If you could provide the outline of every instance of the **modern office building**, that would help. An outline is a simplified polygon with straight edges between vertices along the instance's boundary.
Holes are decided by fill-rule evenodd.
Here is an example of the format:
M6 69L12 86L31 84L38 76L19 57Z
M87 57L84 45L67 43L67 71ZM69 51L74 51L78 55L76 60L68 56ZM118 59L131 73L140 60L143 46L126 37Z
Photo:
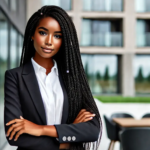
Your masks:
M26 1L14 0L0 0L0 115L0 150L2 150L6 143L6 139L4 131L3 113L4 109L4 74L7 69L10 69L15 67L19 65L19 61L21 53L22 43L24 30L26 22L26 10L25 5L26 7Z
M54 0L36 0L36 6L35 4L35 0L27 0L27 18L29 18L33 12L37 11L41 6L46 5L56 5L61 7L66 10L72 19L76 27L80 44L81 55L85 69L89 82L93 94L98 95L108 95L139 96L148 96L150 93L150 0Z

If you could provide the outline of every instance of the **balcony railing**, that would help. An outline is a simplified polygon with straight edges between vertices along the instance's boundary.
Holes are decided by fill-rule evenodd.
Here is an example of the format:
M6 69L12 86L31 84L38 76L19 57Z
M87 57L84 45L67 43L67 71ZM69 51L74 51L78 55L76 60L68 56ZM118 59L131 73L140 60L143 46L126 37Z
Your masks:
M139 34L138 32L137 36L137 47L150 47L150 32L146 32L148 33L143 33Z
M123 41L122 34L121 32L110 32L106 33L93 33L95 34L87 33L82 35L81 44L81 46L95 46L110 47L121 47L123 46L123 42L121 41Z
M83 0L83 10L86 11L123 11L123 0L93 0L95 1L91 0Z

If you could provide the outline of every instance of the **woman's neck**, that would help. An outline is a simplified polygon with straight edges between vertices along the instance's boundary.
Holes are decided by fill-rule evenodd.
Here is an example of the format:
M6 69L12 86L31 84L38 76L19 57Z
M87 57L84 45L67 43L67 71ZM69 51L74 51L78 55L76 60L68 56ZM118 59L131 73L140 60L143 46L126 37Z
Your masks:
M35 56L33 57L34 61L36 61L38 64L46 69L46 74L48 74L51 70L51 69L54 65L53 59L51 58L44 58L39 55L40 54L35 53Z

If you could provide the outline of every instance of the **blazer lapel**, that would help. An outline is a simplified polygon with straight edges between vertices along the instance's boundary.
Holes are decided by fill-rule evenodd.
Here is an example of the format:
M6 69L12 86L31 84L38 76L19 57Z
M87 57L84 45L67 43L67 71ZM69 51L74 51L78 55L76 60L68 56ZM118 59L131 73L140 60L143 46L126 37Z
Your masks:
M31 60L29 62L24 65L23 71L22 75L25 83L27 87L28 91L29 92L34 104L37 111L44 125L48 124L46 122L46 116L44 107L40 91L38 83L34 70L34 68L33 68Z
M31 60L29 62L24 65L23 72L22 71L23 80L24 80L27 87L29 93L32 99L38 113L42 121L45 125L47 124L46 121L46 115L41 94L40 91L38 83L34 70ZM64 96L64 100L63 107L62 115L61 124L65 124L67 120L68 117L69 105L67 92L64 84L63 81L60 69L58 66L59 78L60 84L62 88Z

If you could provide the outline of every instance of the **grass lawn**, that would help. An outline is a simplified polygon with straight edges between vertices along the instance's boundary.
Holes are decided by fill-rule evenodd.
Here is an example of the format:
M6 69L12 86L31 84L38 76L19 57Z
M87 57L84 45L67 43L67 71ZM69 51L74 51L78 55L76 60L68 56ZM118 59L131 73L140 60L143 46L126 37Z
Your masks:
M129 97L115 96L110 97L112 96L95 96L93 97L104 103L150 103L150 97Z

